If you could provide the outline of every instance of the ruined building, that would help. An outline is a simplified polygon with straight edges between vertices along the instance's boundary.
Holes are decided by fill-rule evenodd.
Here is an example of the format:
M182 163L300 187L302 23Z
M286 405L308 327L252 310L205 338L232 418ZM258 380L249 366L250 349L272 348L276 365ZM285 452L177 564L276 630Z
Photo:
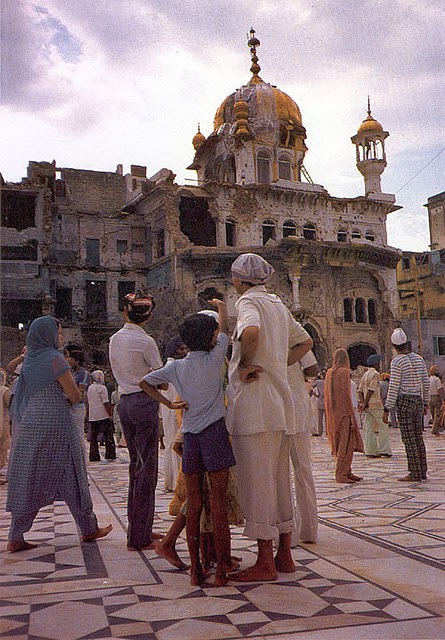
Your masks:
M445 192L429 197L426 206L428 208L431 251L421 252L403 252L402 258L397 267L397 278L400 301L400 317L402 325L415 348L419 350L425 358L428 364L437 364L441 371L445 371Z
M60 169L49 163L30 163L28 179L18 185L1 185L10 200L1 213L7 228L2 241L5 256L3 321L11 325L50 310L63 319L75 336L87 342L96 359L105 354L104 340L119 324L119 300L127 290L144 285L157 297L158 305L153 331L161 344L169 337L184 314L197 309L204 300L218 291L228 300L229 314L234 322L236 296L230 278L230 264L241 252L252 251L262 254L276 269L271 285L313 337L318 358L325 365L336 347L347 347L353 366L362 363L371 352L388 352L389 336L399 309L395 269L401 253L387 245L386 216L397 208L394 196L382 192L380 180L386 165L385 139L389 135L371 114L371 109L351 140L356 148L357 167L364 177L365 194L354 198L332 197L323 186L314 183L305 169L306 134L300 109L292 98L260 77L257 50L259 42L252 30L249 42L252 63L250 81L223 100L214 117L214 129L206 139L199 129L193 140L195 154L190 168L198 177L191 185L177 185L172 172L164 168L148 180L143 167L132 166L131 174L124 176L121 168L115 173Z
M132 166L132 174L124 177L120 166L116 173L60 168L53 162L30 162L26 178L20 183L1 183L1 213L2 303L1 310L3 363L23 343L24 337L17 334L17 328L26 328L32 319L42 314L52 313L63 321L66 338L80 340L89 344L90 356L99 364L106 360L105 340L112 325L120 322L119 300L123 295L146 282L145 227L136 221L127 222L128 215L122 211L129 190L137 187L146 176L142 167Z

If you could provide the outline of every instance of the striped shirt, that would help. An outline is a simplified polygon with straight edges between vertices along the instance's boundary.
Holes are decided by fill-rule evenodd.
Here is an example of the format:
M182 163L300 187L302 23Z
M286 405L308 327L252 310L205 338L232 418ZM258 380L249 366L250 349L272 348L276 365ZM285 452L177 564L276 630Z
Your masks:
M385 404L385 408L390 409L394 408L399 395L421 396L424 405L429 404L430 394L430 387L428 374L425 363L422 357L414 352L407 354L399 354L392 360L391 364L390 379L388 393Z

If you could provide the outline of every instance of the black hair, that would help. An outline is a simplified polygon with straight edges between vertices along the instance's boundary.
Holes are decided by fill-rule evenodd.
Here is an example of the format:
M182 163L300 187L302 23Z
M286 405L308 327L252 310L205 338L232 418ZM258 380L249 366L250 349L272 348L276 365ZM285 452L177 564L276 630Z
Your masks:
M83 349L80 344L74 343L70 343L65 346L64 350L69 357L72 357L81 367L84 363L85 358Z
M179 328L179 333L186 346L192 351L208 351L210 348L212 339L215 331L219 325L215 318L206 314L195 314L186 318Z

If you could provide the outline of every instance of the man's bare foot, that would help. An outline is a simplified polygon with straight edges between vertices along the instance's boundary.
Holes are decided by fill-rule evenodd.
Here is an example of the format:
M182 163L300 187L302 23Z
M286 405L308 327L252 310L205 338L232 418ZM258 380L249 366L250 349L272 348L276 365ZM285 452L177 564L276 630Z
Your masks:
M175 549L165 545L163 545L162 541L154 541L154 549L158 555L166 560L173 566L181 570L185 570L189 569L189 565L186 565L180 558L178 554Z
M36 544L32 544L25 541L13 542L12 541L7 543L7 549L10 553L14 553L26 550L32 549L37 547L37 545Z
M215 580L213 586L216 587L223 587L227 585L229 580L229 579L226 573L222 573L224 574L216 574L215 576Z
M155 549L156 541L153 540L152 542L146 545L144 545L140 547L127 546L127 550L130 551L136 551L153 550Z
M355 481L349 478L350 477L344 476L346 477L342 477L336 478L336 482L339 483L353 484L354 482Z
M290 551L284 550L283 552L279 549L275 557L275 566L277 571L285 573L292 573L296 571L296 567L292 558Z
M230 573L236 571L240 566L242 559L231 556L230 563L227 569L227 572Z
M191 572L191 578L190 582L191 586L199 586L203 588L208 588L214 586L210 583L206 582L206 580L209 576L209 574L202 572L197 571L199 572Z
M99 528L94 532L95 533L84 535L82 537L82 541L85 542L89 542L94 541L97 539L103 538L109 534L113 528L114 527L110 524L105 527Z
M256 563L254 565L238 572L230 573L229 576L229 580L237 582L247 582L270 581L275 581L278 577L277 569L273 566L262 566Z

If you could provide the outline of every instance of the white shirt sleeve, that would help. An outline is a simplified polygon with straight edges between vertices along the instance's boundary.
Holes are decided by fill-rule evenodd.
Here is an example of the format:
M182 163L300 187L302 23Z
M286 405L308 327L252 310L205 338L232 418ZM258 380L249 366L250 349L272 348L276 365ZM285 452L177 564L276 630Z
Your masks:
M99 397L103 405L104 404L109 403L109 399L108 394L106 387L102 385L99 392Z
M153 338L152 339L150 335L144 351L144 358L150 369L153 370L161 368L163 365L162 360L160 356L158 348Z
M289 349L308 340L310 336L306 330L302 327L303 326L294 319L289 312L291 319L289 330Z
M308 352L301 358L300 363L301 367L303 371L308 368L318 364L314 354L313 353L311 349L309 352Z
M241 299L239 301L236 331L237 339L240 340L244 329L251 326L261 327L260 315L258 310L254 303L248 299Z

